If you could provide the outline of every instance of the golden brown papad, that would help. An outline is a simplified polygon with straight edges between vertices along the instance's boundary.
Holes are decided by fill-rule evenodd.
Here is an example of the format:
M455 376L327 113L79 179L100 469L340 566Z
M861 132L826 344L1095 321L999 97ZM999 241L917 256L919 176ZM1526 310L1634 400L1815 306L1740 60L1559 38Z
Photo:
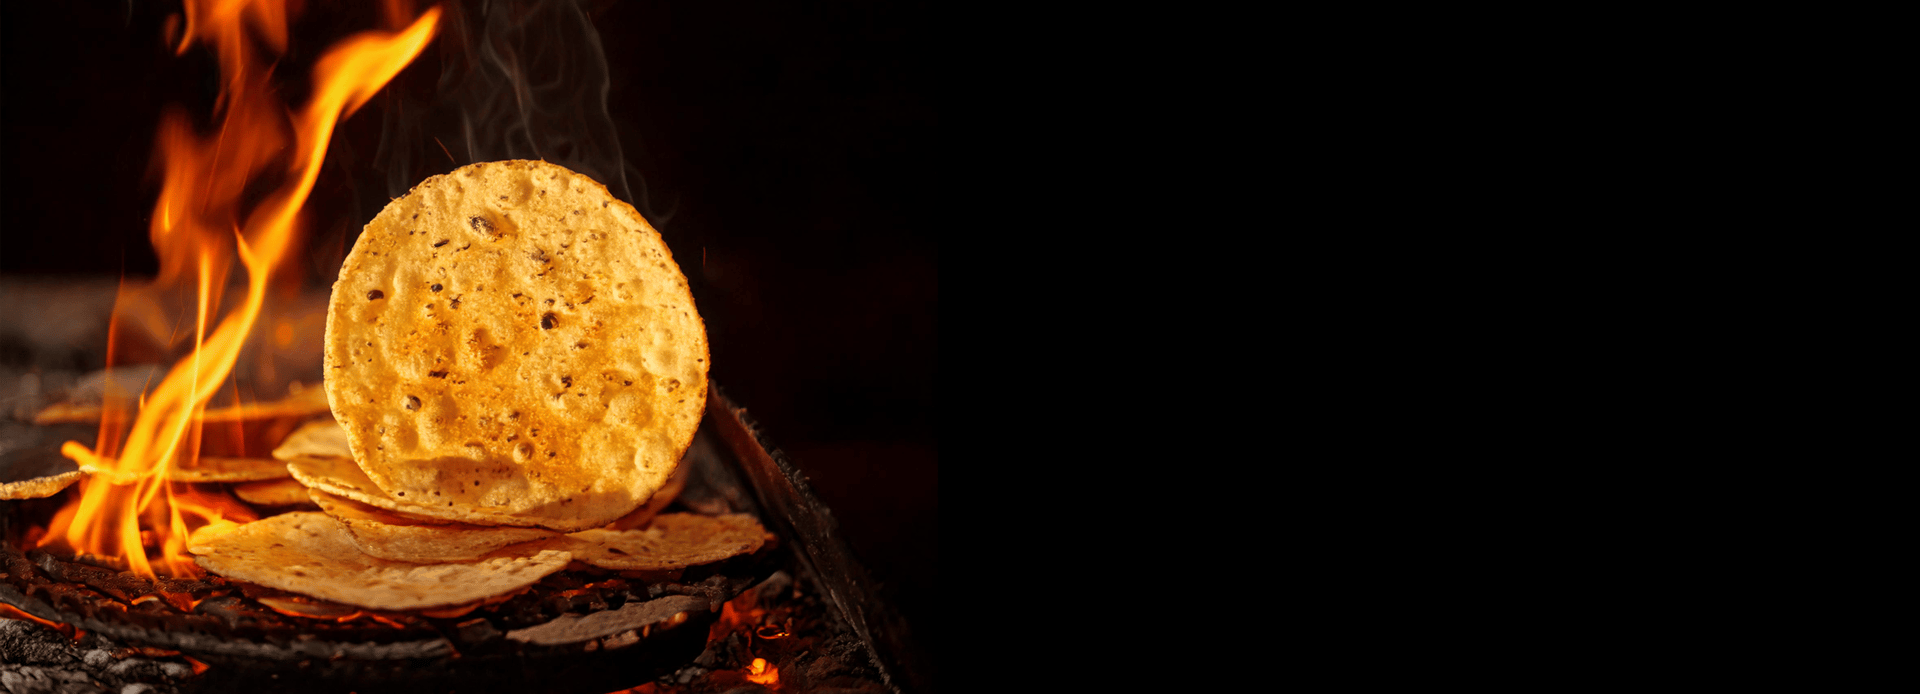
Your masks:
M484 509L456 506L450 503L419 504L389 496L369 479L349 458L301 456L287 462L288 469L297 480L307 487L376 507L397 514L445 522L456 522L477 525L498 525L531 526L534 522L524 517L489 512Z
M332 418L322 418L304 424L287 436L271 453L274 458L285 461L302 456L333 456L351 458L351 451L347 442L345 430Z
M300 418L327 412L329 407L324 387L310 386L302 389L296 389L286 397L278 400L207 408L194 419L203 423L250 421L281 418ZM69 402L51 404L36 414L32 420L39 426L63 423L98 423L105 409L101 402ZM132 397L129 393L121 397ZM301 385L297 381L292 386Z
M246 503L258 506L275 506L306 505L312 503L306 487L293 478L237 484L233 486L233 494Z
M545 529L504 526L478 526L455 523L429 523L385 512L377 508L315 490L310 490L311 497L324 513L343 522L351 534L353 542L362 552L379 558L416 563L472 561L513 544L554 537L558 534Z
M301 418L328 412L329 406L324 387L306 386L296 382L290 385L290 394L278 400L247 403L206 409L198 419L206 423L236 421L245 421L282 418Z
M19 500L50 497L90 474L82 469L23 480L0 483L0 500Z
M715 562L757 551L765 541L767 532L753 516L745 514L710 516L682 513L657 515L646 530L615 530L595 529L575 533L539 544L550 549L568 551L577 560L607 569L624 570L668 570Z
M243 458L201 457L195 460L169 466L166 477L171 481L201 483L222 482L249 482L287 478L290 474L284 461L268 458Z
M396 498L418 499L438 492L455 506L516 515L528 523L566 531L602 526L637 509L665 482L689 444L702 415L707 387L707 337L683 276L657 232L633 209L591 179L542 161L479 163L430 179L387 206L364 230L343 265L330 299L326 337L326 385L334 414L346 431L354 459L376 485Z
M194 536L196 561L206 571L226 577L363 608L382 610L409 610L460 605L522 589L567 566L570 556L563 551L500 552L478 562L421 564L392 561L369 556L356 549L344 524L322 513L296 512L262 519L210 537Z
M610 530L624 530L645 527L656 516L675 500L684 489L690 467L683 459L674 473L658 491L641 507L606 526Z

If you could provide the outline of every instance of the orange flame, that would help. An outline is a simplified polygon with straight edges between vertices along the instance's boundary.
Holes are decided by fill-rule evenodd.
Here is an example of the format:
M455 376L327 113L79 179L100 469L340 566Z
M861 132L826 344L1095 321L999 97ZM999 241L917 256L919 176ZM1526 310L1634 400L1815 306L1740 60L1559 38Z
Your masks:
M143 290L194 287L194 350L138 401L137 415L128 418L126 407L107 406L95 449L69 441L62 452L96 473L82 484L81 498L58 512L42 544L62 544L77 552L124 559L138 575L156 576L142 536L151 537L166 572L176 575L199 575L185 549L191 531L222 519L253 520L252 511L228 498L165 481L172 465L192 465L199 455L204 411L209 400L228 378L261 312L277 268L289 264L304 228L299 213L315 184L336 123L359 108L423 50L435 33L441 10L432 7L400 32L364 32L342 40L323 55L313 69L313 92L305 107L290 114L268 87L272 62L257 54L259 42L277 53L286 51L288 11L283 0L188 0L181 52L198 40L219 57L224 84L216 108L222 116L218 133L200 138L179 110L164 115L157 140L164 178L149 234L162 263L152 288L122 288L115 309ZM247 272L247 293L241 303L212 325L235 256ZM246 212L249 181L278 176L285 182ZM108 363L113 363L114 326L110 327Z

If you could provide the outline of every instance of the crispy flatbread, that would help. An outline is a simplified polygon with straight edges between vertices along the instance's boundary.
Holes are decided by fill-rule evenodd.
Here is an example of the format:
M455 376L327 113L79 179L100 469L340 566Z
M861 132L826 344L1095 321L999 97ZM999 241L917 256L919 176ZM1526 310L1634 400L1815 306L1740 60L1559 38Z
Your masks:
M303 456L287 462L288 468L296 480L307 487L376 507L401 515L442 522L456 522L477 525L498 525L531 526L535 523L529 518L491 512L484 509L456 506L450 502L421 504L389 496L369 479L349 458Z
M49 497L87 476L88 472L81 470L75 470L23 480L0 482L0 500L19 500Z
M682 513L657 515L646 530L616 530L596 529L579 532L541 543L546 548L567 551L577 560L607 569L624 570L668 570L715 562L757 551L765 541L767 532L753 516L745 514L710 516Z
M453 505L513 515L543 527L569 531L605 525L637 509L663 485L690 443L704 408L709 355L705 331L683 276L659 234L634 209L585 176L542 161L479 163L430 179L387 206L365 229L345 261L330 298L326 336L326 385L334 414L346 431L353 458L377 486L397 498L423 498L436 494Z
M347 442L345 430L332 418L322 418L304 424L287 436L272 452L274 458L284 461L303 456L341 457L350 458L351 452Z
M299 418L327 413L329 406L324 387L306 386L296 382L290 385L290 393L286 397L272 401L256 402L206 409L199 419L205 422L249 421L282 418Z
M542 529L505 526L478 526L455 523L431 523L386 512L374 507L316 490L309 490L312 500L325 513L343 522L351 534L354 543L362 552L378 558L416 563L474 561L492 552L517 543L556 537L556 532Z
M675 472L659 490L640 508L608 525L606 529L617 530L625 530L645 527L656 516L676 499L685 487L690 467L683 460Z
M306 417L327 412L329 406L324 388L309 386L303 388L296 382L290 385L291 394L278 400L208 408L196 420L206 423L211 423ZM91 401L71 401L53 404L36 413L33 420L36 425L67 423L99 423L105 407L99 400L100 394L94 393Z
M307 505L312 503L307 488L295 479L284 479L236 484L233 488L234 495L244 502L258 506L276 506Z
M298 512L269 517L206 538L196 534L191 548L200 567L214 574L348 605L377 610L415 610L460 605L520 590L564 568L571 558L565 551L502 551L477 562L430 564L398 562L368 556L356 548L344 523L322 513Z
M268 459L209 457L200 457L189 465L173 465L168 468L167 476L170 481L203 483L216 482L249 482L287 478L290 474L284 461Z

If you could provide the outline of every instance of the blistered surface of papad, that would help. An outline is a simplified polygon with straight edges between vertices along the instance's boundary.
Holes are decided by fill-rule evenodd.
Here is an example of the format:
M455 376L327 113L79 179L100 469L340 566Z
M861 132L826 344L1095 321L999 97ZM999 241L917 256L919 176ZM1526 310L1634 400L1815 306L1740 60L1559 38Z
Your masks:
M502 552L471 563L420 564L390 561L369 556L357 550L342 522L321 513L295 512L266 518L211 537L195 536L193 548L198 565L214 574L349 605L378 610L416 610L464 604L520 590L565 567L571 558L565 551Z
M708 349L705 332L684 278L660 237L634 209L588 178L543 162L512 161L475 164L426 181L385 208L366 228L345 261L331 297L326 338L326 384L334 415L345 429L356 462L377 485L396 498L423 499L521 516L540 526L566 531L602 526L638 508L669 477L700 421L707 389Z

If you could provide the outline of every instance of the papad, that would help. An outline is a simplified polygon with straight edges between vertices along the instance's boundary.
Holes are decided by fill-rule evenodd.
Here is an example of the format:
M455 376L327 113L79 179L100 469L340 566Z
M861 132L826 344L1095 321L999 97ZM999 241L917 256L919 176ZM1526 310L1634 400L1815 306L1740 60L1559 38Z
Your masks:
M246 503L258 506L277 506L308 505L312 504L308 488L296 480L289 478L283 479L237 484L233 486L233 494Z
M602 184L558 166L535 161L477 163L426 181L390 204L367 226L343 264L329 303L326 337L326 385L334 415L345 429L354 459L376 485L396 498L418 499L437 493L453 505L518 516L526 523L562 530L602 526L638 509L668 479L700 422L707 390L708 344L685 279L660 236L633 207L613 197Z
M618 570L669 570L716 562L757 551L764 543L767 532L753 516L745 514L710 516L682 513L657 515L645 530L587 530L542 543L546 548L570 552L575 559L603 568Z
M205 570L221 576L363 608L381 610L413 610L460 605L520 590L564 568L570 559L565 551L503 552L474 563L417 564L392 561L366 555L355 547L344 524L322 513L298 512L264 518L211 537L195 537L196 562Z
M504 526L478 526L456 523L430 523L396 515L371 506L315 490L308 490L312 500L325 513L343 522L351 534L354 544L364 553L378 558L416 563L472 561L513 544L556 537L557 533L545 529Z
M288 461L287 465L294 478L307 487L383 509L390 512L443 522L457 522L478 525L509 525L525 527L535 525L531 519L467 507L457 507L451 503L419 504L389 496L369 479L350 459L338 457L300 456ZM573 528L565 531L582 530L587 528Z
M302 425L287 436L271 453L274 458L285 461L302 456L333 456L351 458L351 451L347 442L345 430L332 418L322 418Z
M290 474L284 461L268 458L200 457L189 464L176 464L168 467L167 477L170 481L202 483L224 482L229 483L262 481L288 478Z

